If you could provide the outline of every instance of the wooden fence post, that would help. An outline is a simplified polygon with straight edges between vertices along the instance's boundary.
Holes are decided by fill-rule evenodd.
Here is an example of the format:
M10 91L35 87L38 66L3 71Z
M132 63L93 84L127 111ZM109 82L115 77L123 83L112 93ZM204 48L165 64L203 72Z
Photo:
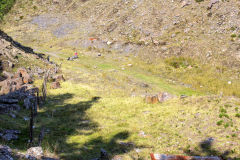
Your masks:
M39 89L37 92L37 107L38 111L40 108L39 107L40 103L39 94Z
M44 76L42 88L43 100L45 101L46 100L47 92L47 80L49 75L49 71L51 70L48 70L46 74Z
M42 142L42 141L44 137L45 128L43 126L42 128L39 135L38 140L38 146L41 146Z
M29 133L30 139L30 144L32 144L33 140L33 131L34 119L33 106L32 104L30 107L30 135Z

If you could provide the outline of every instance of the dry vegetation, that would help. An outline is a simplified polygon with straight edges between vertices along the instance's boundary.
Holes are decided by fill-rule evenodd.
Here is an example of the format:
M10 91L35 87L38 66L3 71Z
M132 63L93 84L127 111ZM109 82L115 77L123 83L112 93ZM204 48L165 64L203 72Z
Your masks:
M149 153L154 152L169 154L202 155L219 155L239 159L240 152L239 129L240 84L239 73L239 43L240 39L239 10L240 3L236 0L218 2L211 10L207 10L208 0L200 3L194 1L189 5L182 8L180 1L161 0L115 1L110 0L66 1L51 0L41 1L28 1L24 0L17 2L1 27L17 40L43 53L49 54L53 60L59 64L62 63L62 70L68 81L63 83L61 89L49 90L48 102L41 110L37 120L36 133L40 131L42 125L50 130L46 135L43 144L46 153L54 155L63 159L90 159L98 156L100 148L105 148L112 157L120 156L124 159L149 159ZM1 117L2 121L6 122L6 127L11 123L12 128L21 128L23 134L20 141L7 145L25 150L27 146L27 126L20 118L28 113L23 112L14 120L9 122L8 117ZM176 98L160 104L150 105L143 102L143 95L160 92L165 91L177 96ZM66 61L67 57L71 56L76 49L81 55L77 61ZM210 138L212 144L207 147L203 144ZM180 95L185 95L188 97L180 100ZM36 80L35 85L42 84ZM230 16L228 10L232 11Z

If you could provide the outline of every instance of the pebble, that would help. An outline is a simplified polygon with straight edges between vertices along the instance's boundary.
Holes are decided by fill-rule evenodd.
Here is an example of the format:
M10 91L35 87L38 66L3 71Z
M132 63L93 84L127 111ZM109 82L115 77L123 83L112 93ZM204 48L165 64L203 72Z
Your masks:
M140 131L139 134L139 136L146 137L147 136L144 131Z
M134 150L138 153L142 152L141 151L141 150L137 148Z
M12 113L8 114L13 118L16 118L16 115Z
M111 45L113 43L111 41L107 41L107 45Z
M176 37L176 34L172 34L171 37L172 38Z
M29 119L29 117L23 117L25 121L28 121Z

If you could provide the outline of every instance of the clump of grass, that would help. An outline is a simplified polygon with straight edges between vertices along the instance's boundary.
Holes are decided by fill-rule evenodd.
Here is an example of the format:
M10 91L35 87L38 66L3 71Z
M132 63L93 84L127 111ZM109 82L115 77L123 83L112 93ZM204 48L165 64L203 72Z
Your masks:
M236 117L240 118L240 113L236 113L235 117Z
M229 115L228 115L225 113L220 113L219 116L219 118L225 117L229 119L230 118Z
M203 2L205 0L194 0L197 2Z
M235 31L236 27L231 27L230 29L231 31Z
M236 34L232 34L231 37L234 38L238 36Z
M220 109L221 114L222 113L227 113L227 110L222 107Z
M224 104L224 107L228 108L233 106L229 104Z
M235 134L232 134L232 137L237 137L237 134L233 133Z
M167 64L171 66L171 67L178 68L182 67L183 68L187 68L189 66L194 66L195 64L193 60L193 59L185 57L172 57L165 60L166 65Z
M228 122L224 124L224 128L228 128L230 125Z
M223 124L223 120L221 120L217 122L218 127L219 126Z
M1 0L0 3L0 22L2 20L4 15L8 13L13 5L14 5L15 1L16 0Z

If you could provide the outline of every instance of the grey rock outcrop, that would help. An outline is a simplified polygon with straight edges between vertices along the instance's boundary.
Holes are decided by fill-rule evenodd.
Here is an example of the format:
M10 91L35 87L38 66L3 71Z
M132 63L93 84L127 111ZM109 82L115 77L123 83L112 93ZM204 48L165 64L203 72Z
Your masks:
M13 151L7 146L0 145L0 160L14 160L11 153Z
M22 133L18 130L4 130L0 132L0 137L6 141L9 141L18 139L18 134Z

